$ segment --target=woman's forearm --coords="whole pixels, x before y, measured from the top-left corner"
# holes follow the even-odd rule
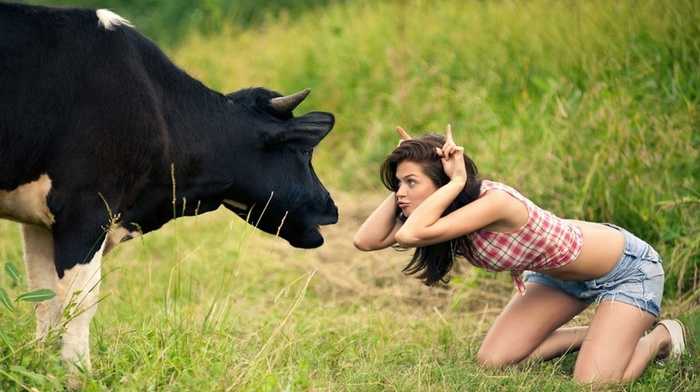
[[[401,223],[397,219],[396,195],[392,192],[375,210],[362,225],[353,238],[353,243],[355,247],[361,250],[366,251],[381,249],[391,246],[395,243],[394,235]]]

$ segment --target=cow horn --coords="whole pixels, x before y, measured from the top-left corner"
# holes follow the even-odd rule
[[[284,113],[291,112],[308,96],[310,92],[310,88],[307,88],[294,94],[286,96],[274,98],[270,99],[270,104],[276,111]]]

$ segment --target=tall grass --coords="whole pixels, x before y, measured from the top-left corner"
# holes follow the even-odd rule
[[[488,371],[476,364],[475,353],[484,334],[512,290],[509,283],[492,281],[467,273],[479,285],[474,288],[426,288],[418,281],[399,274],[407,255],[389,250],[368,256],[349,251],[349,237],[340,230],[326,233],[333,247],[312,252],[293,250],[280,240],[254,231],[223,210],[196,218],[177,221],[142,239],[120,245],[105,261],[101,303],[92,327],[93,376],[83,375],[84,391],[128,391],[137,390],[170,391],[210,390],[223,391],[386,391],[527,390],[538,391],[581,391],[581,387],[571,381],[575,354],[554,361],[529,365],[523,368]],[[2,308],[1,330],[6,338],[0,344],[0,387],[3,391],[26,390],[65,390],[66,374],[58,358],[58,334],[52,334],[46,343],[33,341],[32,306],[19,302],[15,313]],[[699,385],[691,374],[698,361],[651,366],[639,381],[620,390],[693,389]],[[16,226],[0,221],[0,234],[15,236]],[[7,244],[15,255],[20,245]],[[0,274],[0,284],[7,288],[5,276]],[[27,287],[9,290],[13,296]],[[341,200],[341,206],[351,208],[346,200]]]
[[[103,301],[91,329],[94,377],[84,376],[85,390],[264,390],[411,391],[502,390],[573,391],[582,389],[570,381],[575,355],[551,362],[494,372],[479,368],[474,358],[482,337],[512,291],[509,281],[467,269],[450,287],[426,288],[399,273],[409,255],[391,251],[366,254],[352,250],[351,234],[385,193],[377,177],[378,164],[396,143],[395,125],[402,125],[414,134],[441,130],[451,122],[456,138],[478,164],[484,176],[512,184],[542,206],[566,217],[615,222],[648,240],[662,253],[668,277],[664,316],[678,315],[699,335],[698,294],[700,259],[700,120],[698,112],[700,77],[700,6],[693,0],[552,2],[543,0],[478,2],[413,0],[368,2],[361,0],[258,16],[260,23],[243,26],[224,17],[216,19],[216,28],[190,32],[175,22],[147,32],[158,42],[176,30],[189,32],[166,46],[178,64],[220,92],[259,84],[287,93],[311,86],[313,92],[297,111],[326,110],[335,113],[338,125],[316,150],[313,164],[340,204],[340,223],[325,230],[327,244],[317,251],[293,251],[284,241],[256,232],[223,211],[174,222],[159,231],[120,246],[104,261]],[[17,303],[13,313],[0,305],[0,390],[62,390],[65,378],[53,337],[46,343],[34,342],[30,303]],[[619,390],[700,390],[696,345],[690,344],[692,356],[683,362],[650,367],[640,380]],[[20,242],[15,224],[0,221],[0,261],[22,266]],[[102,4],[140,24],[155,22],[156,16],[122,9],[106,0]],[[0,270],[0,284],[15,299],[27,286],[9,289],[10,280]]]

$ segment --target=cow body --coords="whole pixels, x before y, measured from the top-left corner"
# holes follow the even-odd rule
[[[68,362],[80,359],[89,365],[87,329],[96,309],[101,257],[119,242],[150,232],[176,217],[205,213],[223,205],[265,232],[279,234],[295,247],[312,248],[324,243],[318,226],[337,222],[337,208],[311,167],[311,151],[331,129],[335,121],[330,113],[314,112],[295,118],[291,112],[306,96],[309,90],[287,97],[263,88],[246,89],[225,95],[212,91],[173,64],[155,44],[140,34],[123,19],[106,10],[64,9],[0,3],[0,198],[0,217],[21,222],[30,289],[48,288],[58,292],[56,299],[37,305],[37,335],[42,338],[58,321],[69,301],[76,301],[82,314],[70,320],[64,338],[63,356]]]

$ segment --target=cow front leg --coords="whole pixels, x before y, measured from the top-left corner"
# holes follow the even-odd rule
[[[50,231],[34,225],[22,224],[21,229],[24,247],[24,256],[28,282],[28,287],[30,291],[42,289],[48,289],[58,294],[58,278],[54,262],[54,241]],[[41,340],[45,339],[51,329],[57,325],[60,319],[63,299],[58,296],[35,304],[36,324],[36,337]]]
[[[74,375],[77,370],[74,366],[82,366],[87,372],[91,371],[89,347],[89,329],[91,321],[96,313],[99,300],[99,290],[101,279],[101,261],[106,241],[105,241],[88,264],[79,264],[66,271],[64,277],[58,281],[58,293],[63,300],[62,307],[68,319],[63,337],[61,355],[64,361],[72,365],[70,370]]]

